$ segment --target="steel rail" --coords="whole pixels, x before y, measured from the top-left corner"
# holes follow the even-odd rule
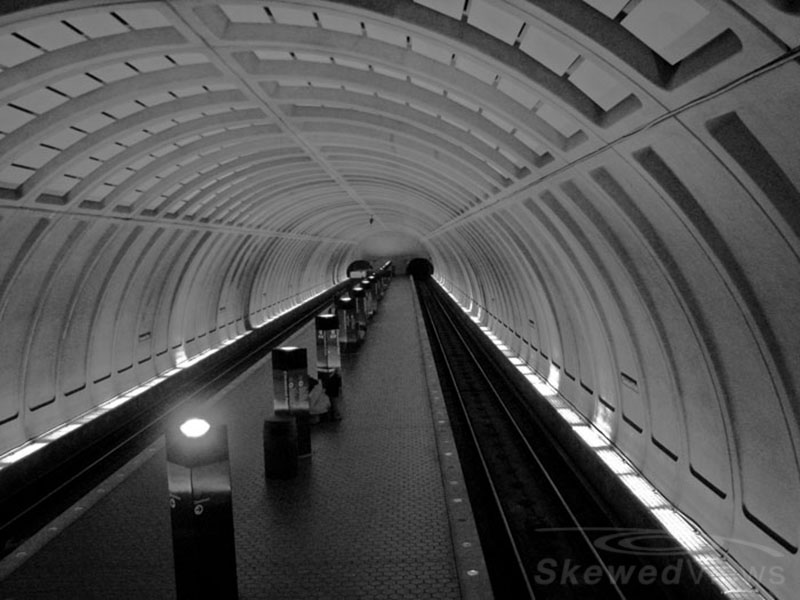
[[[430,293],[429,297],[437,304],[441,313],[448,322],[452,331],[458,338],[477,371],[493,394],[496,405],[501,407],[509,422],[517,433],[519,439],[539,468],[562,507],[567,513],[589,549],[596,559],[619,597],[623,600],[627,597],[620,588],[616,579],[586,533],[568,502],[549,473],[545,465],[529,442],[505,401],[495,387],[473,351],[470,344],[464,337],[441,300],[436,294]],[[483,453],[480,449],[470,417],[459,390],[457,380],[453,375],[453,370],[445,352],[441,352],[446,367],[458,396],[459,404],[465,415],[470,431],[484,467],[488,469]],[[486,474],[497,502],[504,522],[509,524],[494,485],[491,481],[491,473],[487,470]],[[438,328],[433,319],[429,318],[430,323],[439,344],[442,349]],[[532,599],[533,591],[523,564],[519,562]],[[519,557],[519,552],[511,534],[515,554]],[[427,305],[423,304],[425,310],[431,314]]]

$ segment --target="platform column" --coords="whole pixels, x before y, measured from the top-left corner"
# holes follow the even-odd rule
[[[213,426],[201,419],[190,419],[178,427],[168,429],[166,433],[167,468],[177,595],[180,600],[203,598],[238,599],[229,458],[226,426]]]
[[[310,424],[307,365],[307,353],[305,348],[289,347],[282,347],[272,351],[273,388],[274,398],[274,414],[280,416],[292,416],[296,419],[298,456],[303,457],[311,456]]]

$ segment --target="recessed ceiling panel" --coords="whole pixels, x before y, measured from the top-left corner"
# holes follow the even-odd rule
[[[261,23],[263,24],[272,22],[265,10],[263,6],[243,4],[224,4],[219,7],[231,22],[240,23]]]
[[[86,135],[72,128],[68,128],[60,132],[43,140],[41,143],[50,146],[61,149],[65,149]]]
[[[100,129],[116,121],[102,114],[97,114],[84,119],[79,122],[74,124],[74,127],[86,132],[91,133]]]
[[[57,82],[51,85],[51,87],[71,97],[76,97],[103,86],[102,84],[90,77],[84,74],[80,74]]]
[[[610,18],[614,19],[630,0],[584,0],[585,3],[591,6],[605,15]]]
[[[18,158],[14,161],[17,165],[37,169],[41,167],[54,157],[59,154],[59,151],[41,146],[37,146],[37,147]]]
[[[349,18],[324,12],[319,12],[318,15],[322,28],[357,35],[362,35],[361,22],[354,18]]]
[[[87,39],[59,21],[47,21],[29,28],[18,31],[24,38],[33,42],[40,47],[48,51],[54,50],[85,41]]]
[[[474,60],[467,56],[459,54],[456,58],[455,66],[459,69],[476,78],[488,84],[492,84],[496,77],[496,70],[490,67],[485,63]]]
[[[458,20],[461,18],[465,2],[462,0],[413,0],[417,3]]]
[[[118,9],[113,11],[118,15],[127,23],[135,29],[144,29],[169,26],[170,22],[162,13],[155,9],[145,8],[137,8],[133,9]]]
[[[124,64],[119,63],[96,68],[89,72],[90,74],[95,77],[106,83],[112,82],[127,78],[136,75],[137,73],[134,69]]]
[[[65,96],[43,88],[16,99],[14,104],[29,111],[39,114],[43,113],[69,100]]]
[[[579,124],[573,119],[560,110],[548,104],[543,104],[536,112],[537,116],[549,124],[566,138],[569,138],[580,130]]]
[[[326,55],[319,54],[306,52],[294,52],[296,59],[302,61],[313,62],[327,64],[331,64],[331,57]]]
[[[538,103],[540,99],[531,88],[518,83],[508,77],[504,76],[499,80],[497,89],[502,92],[522,105],[530,109]]]
[[[293,59],[289,51],[282,50],[264,49],[258,49],[253,52],[259,59],[264,60],[293,60]]]
[[[449,65],[451,61],[452,54],[451,50],[435,43],[418,36],[411,36],[411,48],[413,51],[443,63]]]
[[[344,57],[338,57],[338,56],[334,58],[336,64],[347,67],[362,70],[368,70],[368,65],[367,63],[351,59]]]
[[[33,119],[34,115],[20,110],[11,106],[0,106],[0,132],[9,133]]]
[[[520,50],[527,54],[557,74],[561,76],[579,55],[578,51],[541,30],[530,26],[526,30],[520,45]]]
[[[124,33],[130,31],[121,22],[108,13],[99,12],[91,14],[84,14],[67,18],[66,22],[82,32],[87,36],[92,38]]]
[[[7,67],[11,67],[41,55],[43,52],[34,46],[20,39],[10,35],[2,35],[0,38],[0,65]]]
[[[407,45],[407,38],[406,33],[402,30],[380,24],[373,22],[365,22],[365,27],[368,37],[391,44],[405,48]]]
[[[654,50],[660,51],[686,33],[709,14],[705,8],[693,0],[644,0],[622,21],[622,25]]]
[[[269,8],[276,22],[280,24],[311,27],[316,27],[316,21],[311,11],[291,6],[279,4],[270,4]]]
[[[571,82],[580,89],[604,110],[609,110],[629,95],[629,91],[615,78],[602,69],[592,61],[585,60],[568,76]]]
[[[26,182],[35,172],[35,170],[31,168],[27,168],[11,165],[0,171],[0,187],[4,184],[7,186],[16,187]]]
[[[470,0],[469,7],[468,23],[509,44],[514,42],[524,22],[520,18],[513,14],[503,10],[482,0]]]

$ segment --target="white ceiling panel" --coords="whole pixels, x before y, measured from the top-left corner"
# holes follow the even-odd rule
[[[497,87],[499,90],[530,110],[540,99],[530,87],[522,85],[504,75],[500,80]]]
[[[168,120],[153,124],[151,124],[146,126],[145,131],[146,131],[152,134],[158,133],[174,127],[176,123],[171,120]]]
[[[174,90],[172,91],[176,96],[183,97],[193,96],[195,95],[207,93],[205,88],[201,86],[197,85],[195,86],[191,86]]]
[[[630,0],[584,0],[584,2],[610,18],[614,19]]]
[[[141,105],[135,102],[128,102],[111,107],[104,111],[118,119],[120,119],[140,111],[144,108]]]
[[[51,87],[59,91],[72,97],[76,97],[103,86],[102,84],[90,77],[84,74],[80,74],[66,79],[61,80],[51,85]]]
[[[111,14],[102,12],[97,12],[68,17],[66,21],[89,37],[93,38],[125,33],[129,31],[118,19],[114,18]]]
[[[70,166],[68,174],[81,178],[86,176],[102,165],[102,163],[90,158],[84,160],[77,164]]]
[[[135,172],[127,169],[123,169],[118,171],[108,178],[107,182],[113,185],[119,185],[130,177],[133,173]]]
[[[549,124],[564,136],[568,138],[580,131],[580,125],[573,119],[560,110],[548,104],[544,104],[536,111],[536,115]]]
[[[397,70],[379,65],[375,64],[377,65],[373,65],[373,71],[376,73],[398,79],[405,80],[407,76],[407,74]]]
[[[98,150],[92,152],[92,157],[101,161],[105,161],[122,152],[127,148],[115,143],[114,144],[110,144]]]
[[[483,116],[493,123],[498,126],[505,131],[509,132],[515,127],[509,121],[494,113],[490,111],[484,110],[482,112]]]
[[[37,147],[14,160],[15,163],[21,166],[37,169],[41,167],[61,152],[41,146],[37,146]]]
[[[163,93],[153,94],[148,96],[137,99],[142,103],[148,106],[153,106],[161,104],[175,100],[175,98],[170,94],[165,92]]]
[[[622,25],[640,39],[651,48],[657,51],[663,49],[686,33],[708,15],[708,11],[696,2],[692,0],[670,0],[666,2],[662,0],[642,0],[626,18],[622,21]]]
[[[411,77],[411,83],[415,85],[438,94],[442,95],[445,89],[441,86],[426,80],[416,77]]]
[[[101,200],[107,196],[111,192],[115,189],[114,186],[104,183],[91,190],[86,197],[89,200],[96,201]]]
[[[68,128],[41,141],[41,143],[61,149],[64,149],[86,136],[86,135],[71,128]]]
[[[344,57],[334,57],[336,64],[343,66],[357,69],[362,70],[368,70],[369,66],[367,63],[351,59]]]
[[[4,105],[0,107],[0,132],[9,133],[33,119],[34,115],[28,113],[15,108],[11,106]]]
[[[574,85],[580,89],[604,110],[609,110],[629,95],[629,91],[615,78],[602,69],[592,61],[585,60],[570,74],[569,79]]]
[[[451,63],[452,51],[436,43],[415,35],[411,37],[411,48],[413,51],[448,65]]]
[[[431,9],[446,15],[457,20],[460,20],[463,10],[465,4],[464,0],[413,0],[417,3]]]
[[[141,72],[151,72],[174,67],[174,63],[169,60],[164,56],[150,56],[152,57],[137,58],[126,61],[131,65]]]
[[[136,71],[127,65],[120,63],[104,66],[90,71],[90,74],[96,77],[102,81],[108,83],[120,80],[137,75]]]
[[[11,67],[29,60],[44,53],[41,50],[20,39],[10,35],[2,35],[0,38],[0,65],[7,67]]]
[[[474,60],[464,55],[456,55],[455,66],[459,69],[476,78],[489,84],[493,83],[497,75],[496,70],[490,67],[486,64],[482,62]]]
[[[48,21],[20,31],[18,33],[47,51],[51,51],[81,42],[86,41],[85,37],[80,35],[70,28],[58,21]]]
[[[312,11],[286,5],[274,4],[270,4],[269,8],[276,22],[280,24],[311,27],[316,27],[316,21],[313,16]]]
[[[169,26],[170,24],[169,20],[158,10],[149,8],[136,8],[134,9],[119,9],[114,11],[126,22],[135,29],[144,29]]]
[[[170,54],[169,57],[179,65],[188,65],[209,63],[209,59],[207,55],[199,52],[189,52],[185,53],[178,53]]]
[[[272,22],[265,10],[263,6],[244,4],[223,4],[219,6],[223,12],[231,22],[240,23],[270,23]]]
[[[53,180],[48,181],[46,189],[48,193],[56,195],[66,195],[80,180],[73,177],[62,175]]]
[[[89,133],[96,131],[110,124],[116,122],[111,118],[101,114],[96,114],[84,119],[73,125],[76,128]]]
[[[261,60],[268,60],[272,61],[277,60],[293,60],[293,58],[289,51],[282,50],[264,49],[258,49],[253,52]]]
[[[44,113],[68,101],[66,97],[47,89],[42,88],[26,95],[22,97],[17,98],[14,103],[15,105],[38,114]]]
[[[391,44],[405,48],[407,45],[406,33],[402,30],[390,27],[374,22],[365,22],[365,26],[368,37]]]
[[[178,146],[174,144],[168,144],[161,147],[151,151],[151,155],[158,157],[161,157],[174,151],[178,149]]]
[[[481,0],[471,0],[469,4],[468,23],[509,44],[514,42],[524,22],[517,16],[498,7]]]
[[[349,18],[324,12],[319,12],[318,17],[323,28],[356,35],[362,35],[361,22],[355,18]]]
[[[0,185],[4,185],[9,186],[16,187],[26,182],[35,172],[35,170],[16,166],[15,165],[11,165],[0,171]]]
[[[448,90],[447,97],[451,100],[474,111],[479,110],[479,105],[458,94],[452,92]]]
[[[150,137],[150,134],[144,131],[138,131],[116,141],[120,142],[119,143],[129,147]]]
[[[557,74],[561,76],[579,55],[578,51],[541,30],[533,27],[528,27],[520,44],[520,50],[527,54]]]
[[[303,61],[320,63],[327,64],[331,64],[331,57],[328,55],[304,52],[294,52],[295,56],[297,60]]]
[[[514,132],[514,136],[518,138],[520,141],[536,153],[541,155],[545,150],[545,149],[539,140],[528,134],[524,131],[518,130]]]

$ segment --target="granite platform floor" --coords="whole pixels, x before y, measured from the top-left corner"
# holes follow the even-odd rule
[[[263,468],[262,423],[272,410],[271,367],[268,356],[197,410],[213,423],[227,424],[231,464],[239,597],[243,599],[451,599],[476,595],[462,591],[464,574],[457,558],[460,546],[478,546],[477,542],[454,543],[450,500],[463,504],[446,486],[459,484],[440,463],[442,438],[448,444],[445,418],[433,409],[429,396],[431,370],[424,368],[412,287],[409,279],[396,277],[369,326],[366,341],[357,353],[343,356],[343,392],[339,402],[343,420],[312,426],[312,457],[301,460],[297,478],[265,481]],[[0,583],[0,599],[164,599],[176,597],[163,438],[48,527],[46,543],[20,548],[25,560]],[[310,375],[315,375],[313,324],[305,327],[286,344],[309,348]]]

